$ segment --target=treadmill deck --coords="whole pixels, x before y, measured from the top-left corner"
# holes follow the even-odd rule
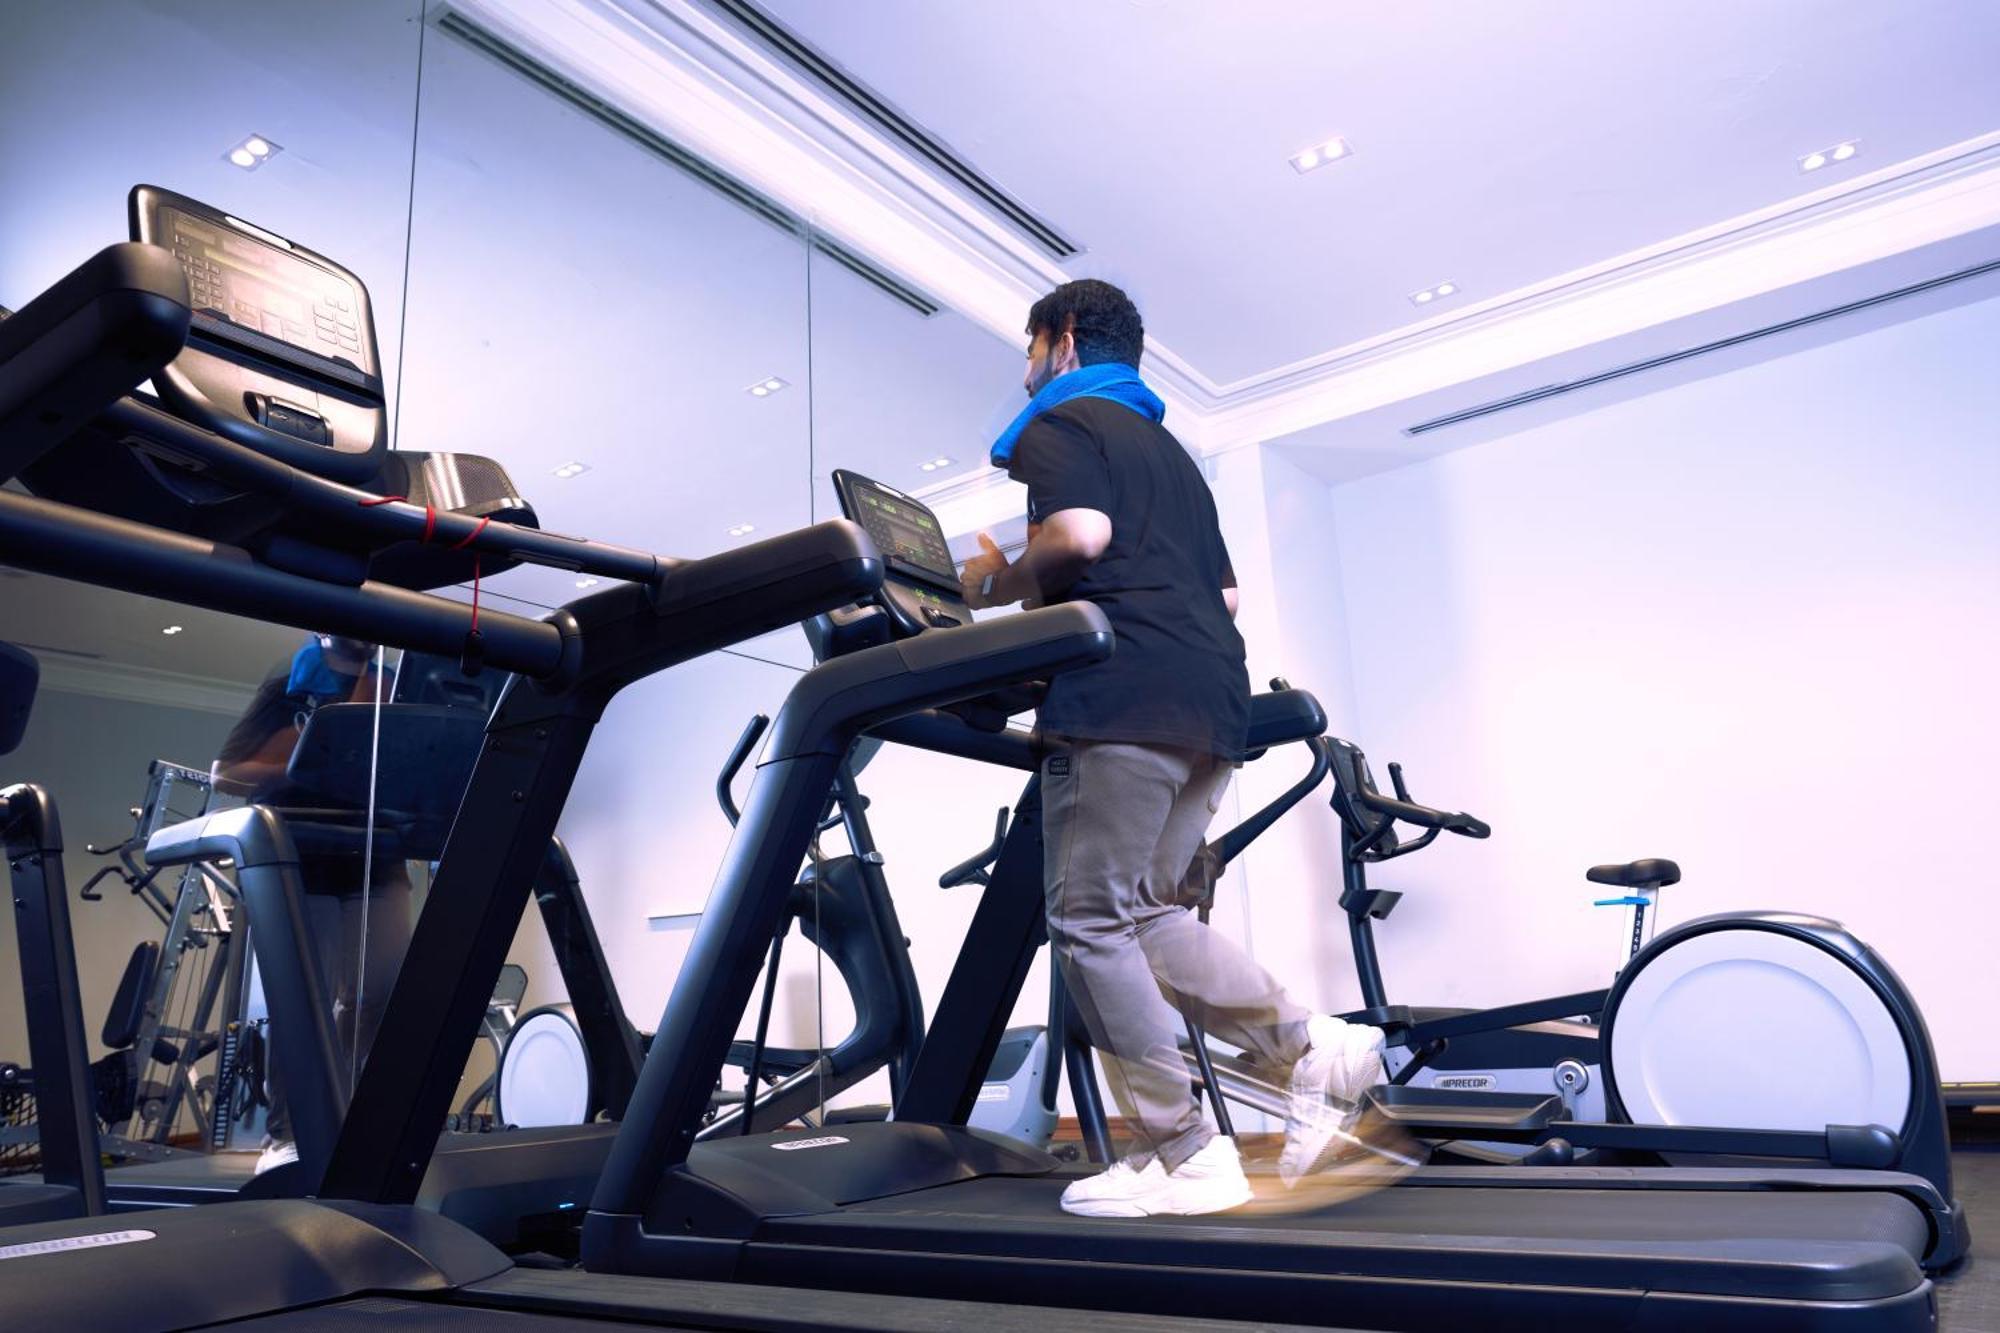
[[[1057,1199],[1068,1176],[982,1178],[848,1205],[834,1212],[766,1218],[741,1250],[735,1276],[750,1282],[1011,1301],[1206,1318],[1326,1318],[1370,1328],[1653,1329],[1700,1326],[1708,1333],[1739,1328],[1930,1330],[1935,1290],[1921,1267],[1932,1233],[1925,1211],[1895,1191],[1701,1190],[1407,1186],[1376,1191],[1304,1213],[1249,1212],[1204,1218],[1087,1219],[1062,1214]]]

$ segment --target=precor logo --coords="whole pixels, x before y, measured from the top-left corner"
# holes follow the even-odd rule
[[[775,1143],[769,1145],[777,1151],[792,1151],[825,1147],[849,1143],[848,1139],[841,1136],[824,1136],[815,1138]]]
[[[1442,1076],[1435,1079],[1434,1086],[1443,1089],[1478,1091],[1492,1090],[1497,1080],[1491,1074]]]
[[[130,1229],[88,1234],[0,1247],[0,1261],[81,1249],[136,1243],[155,1239],[157,1233],[150,1230]]]

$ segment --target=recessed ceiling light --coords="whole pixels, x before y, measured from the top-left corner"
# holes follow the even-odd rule
[[[925,472],[932,472],[951,466],[954,460],[940,456],[924,462],[920,465],[920,469]]]
[[[551,470],[553,475],[562,479],[568,479],[573,478],[591,470],[589,465],[578,461],[569,461]]]
[[[1457,294],[1459,290],[1455,282],[1447,281],[1436,284],[1431,288],[1420,290],[1409,294],[1409,300],[1416,305],[1427,305],[1438,299],[1446,298]]]
[[[734,537],[739,537],[747,535],[755,530],[754,525],[749,523],[743,523],[730,527],[727,531],[727,535]]]
[[[1828,148],[1813,151],[1796,159],[1800,173],[1816,171],[1825,167],[1831,163],[1848,161],[1857,155],[1859,150],[1859,140],[1843,142]]]
[[[224,155],[229,162],[245,170],[255,170],[281,151],[281,147],[263,135],[251,134],[232,148]]]
[[[747,387],[747,392],[756,397],[766,397],[787,387],[789,382],[781,378],[773,376],[759,381]]]
[[[580,589],[585,589],[598,586],[600,582],[599,578],[591,577],[576,580],[575,586]]]
[[[1352,150],[1345,139],[1336,137],[1305,149],[1295,154],[1289,159],[1295,170],[1301,174],[1349,156]]]
[[[174,636],[184,632],[184,627],[179,625],[170,625],[163,628],[161,632],[165,635],[170,636]]]

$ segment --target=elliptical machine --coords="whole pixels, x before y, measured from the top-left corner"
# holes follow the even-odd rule
[[[1402,894],[1368,887],[1366,867],[1419,850],[1443,832],[1484,839],[1491,829],[1473,816],[1424,806],[1412,800],[1399,764],[1390,766],[1394,797],[1379,791],[1360,747],[1334,737],[1315,739],[1334,777],[1332,806],[1341,819],[1342,895],[1365,1007],[1343,1017],[1385,1029],[1390,1082],[1369,1094],[1373,1112],[1464,1160],[1489,1161],[1716,1166],[1756,1159],[1808,1159],[1839,1167],[1891,1168],[1926,1178],[1938,1192],[1929,1202],[1947,1250],[1961,1254],[1967,1242],[1963,1211],[1953,1196],[1947,1124],[1934,1052],[1922,1013],[1889,964],[1836,921],[1778,911],[1726,913],[1686,921],[1641,944],[1645,905],[1681,875],[1675,863],[1657,858],[1590,869],[1588,880],[1625,889],[1635,909],[1634,952],[1610,987],[1483,1010],[1427,1010],[1389,1003],[1376,953],[1372,923],[1388,917]],[[1398,823],[1423,830],[1413,841],[1402,840]]]

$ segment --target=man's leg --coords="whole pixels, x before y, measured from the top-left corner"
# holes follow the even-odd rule
[[[1156,1155],[1170,1171],[1199,1151],[1212,1136],[1178,1052],[1181,1019],[1163,997],[1138,936],[1141,888],[1177,799],[1189,776],[1185,755],[1153,747],[1081,742],[1043,761],[1045,881],[1050,937],[1070,992],[1094,1044],[1105,1054],[1106,1073],[1120,1102],[1134,1118],[1142,1154]]]
[[[1138,934],[1159,983],[1177,1007],[1206,1030],[1250,1052],[1284,1084],[1288,1102],[1285,1146],[1279,1160],[1279,1176],[1289,1187],[1348,1143],[1353,1099],[1381,1078],[1381,1031],[1311,1014],[1230,938],[1201,924],[1186,906],[1189,868],[1226,788],[1232,766],[1209,756],[1189,756],[1190,779],[1171,813],[1142,890]]]
[[[405,863],[377,864],[373,890],[365,897],[366,936],[363,940],[364,894],[345,895],[341,900],[341,931],[346,981],[340,988],[342,1050],[352,1050],[356,1071],[365,1065],[408,948],[414,925],[414,895]]]
[[[1202,924],[1187,907],[1183,881],[1222,800],[1234,766],[1211,755],[1188,753],[1182,757],[1190,776],[1171,809],[1141,885],[1135,916],[1138,937],[1155,977],[1179,1012],[1221,1039],[1246,1050],[1271,1069],[1288,1070],[1308,1050],[1308,1010],[1290,997],[1284,987],[1230,938]]]
[[[342,921],[339,900],[327,894],[307,893],[301,899],[307,931],[306,946],[311,949],[325,985],[336,989],[341,956]],[[266,1082],[268,1100],[265,1153],[258,1166],[260,1171],[295,1158],[289,1114],[288,1096],[279,1072],[280,1061],[270,1057]],[[267,1028],[267,1042],[271,1048],[280,1043],[310,1041],[306,1035],[288,1032],[272,1022]],[[258,968],[268,971],[270,966],[286,964],[258,955]],[[252,923],[252,950],[257,952],[259,938]],[[335,1016],[329,1011],[320,1020],[331,1023]]]

